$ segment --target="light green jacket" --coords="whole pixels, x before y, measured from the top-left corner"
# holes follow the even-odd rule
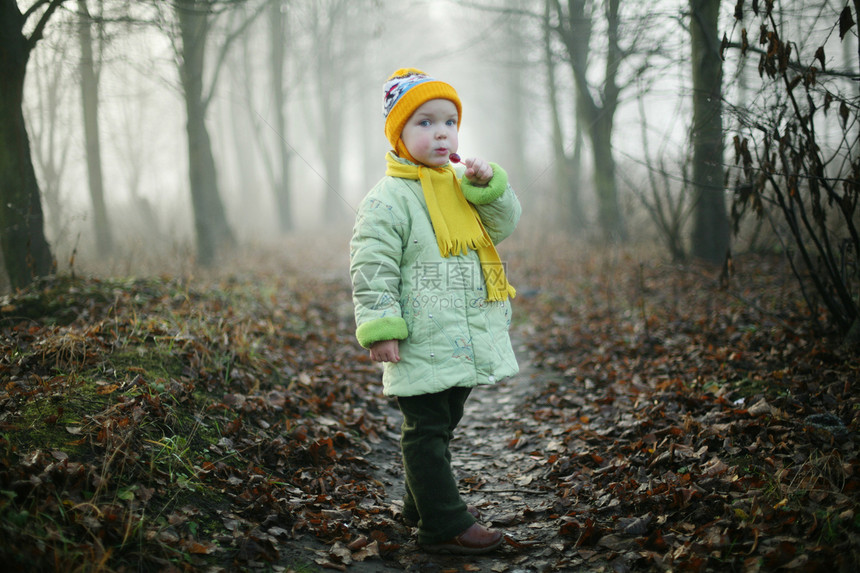
[[[386,395],[407,396],[439,392],[455,386],[468,387],[495,382],[519,371],[510,340],[511,301],[487,302],[483,275],[477,254],[473,251],[457,256],[441,257],[419,181],[386,176],[365,197],[359,207],[350,248],[350,266],[358,341],[365,349],[378,341],[398,339],[401,362],[384,364],[383,390]],[[490,237],[496,244],[512,233],[521,215],[521,206],[502,169],[493,163],[494,176],[488,187],[476,187],[461,179],[464,196],[475,205]]]

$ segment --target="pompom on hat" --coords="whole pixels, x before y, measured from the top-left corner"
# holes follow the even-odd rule
[[[407,121],[411,117],[415,110],[426,102],[435,99],[446,99],[451,101],[455,104],[458,114],[457,124],[459,129],[462,113],[461,103],[456,91],[451,85],[428,76],[425,72],[414,68],[400,68],[389,77],[384,86],[383,114],[386,120],[385,125],[385,134],[392,147],[400,156],[405,149],[400,140],[401,133]]]

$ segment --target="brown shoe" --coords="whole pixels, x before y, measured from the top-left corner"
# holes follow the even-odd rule
[[[466,509],[476,520],[481,520],[481,513],[476,507],[472,505],[468,505]],[[408,526],[413,527],[417,526],[418,520],[409,518],[402,514],[402,522]]]
[[[488,529],[476,523],[457,536],[444,542],[438,544],[424,545],[423,547],[427,552],[466,555],[475,555],[489,552],[497,548],[503,542],[503,536],[500,532]]]

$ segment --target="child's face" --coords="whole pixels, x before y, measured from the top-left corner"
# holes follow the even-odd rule
[[[439,167],[448,163],[450,154],[457,151],[458,145],[457,122],[458,118],[457,109],[454,103],[446,99],[434,99],[426,102],[419,107],[407,121],[401,133],[401,138],[405,146],[414,159],[420,163],[433,167]]]

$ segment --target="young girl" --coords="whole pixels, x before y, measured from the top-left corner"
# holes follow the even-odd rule
[[[383,392],[396,398],[403,416],[401,446],[405,475],[404,520],[418,524],[418,543],[430,552],[470,554],[490,552],[502,543],[502,534],[477,524],[478,511],[462,502],[451,466],[450,441],[463,413],[466,400],[474,386],[493,383],[519,371],[508,334],[511,321],[510,297],[516,295],[494,246],[513,231],[521,214],[520,204],[500,166],[478,159],[466,159],[458,174],[450,163],[458,161],[458,132],[462,115],[461,101],[453,87],[412,68],[397,70],[384,85],[385,134],[393,149],[387,155],[387,174],[366,196],[359,207],[350,248],[350,265],[358,340],[374,361],[384,362]]]

